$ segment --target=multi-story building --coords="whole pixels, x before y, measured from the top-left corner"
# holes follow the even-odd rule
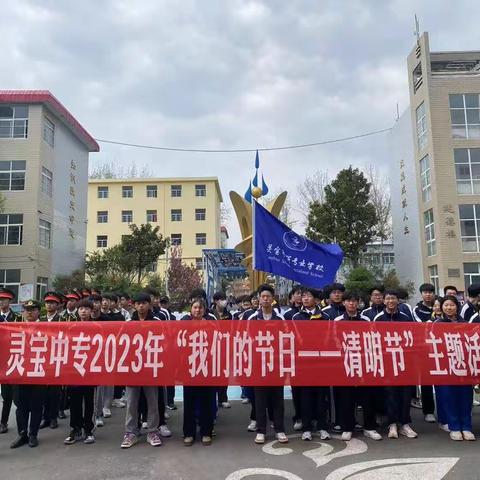
[[[198,269],[202,269],[202,250],[220,248],[221,239],[220,218],[220,205],[223,199],[217,177],[193,178],[145,178],[123,179],[90,179],[88,187],[88,212],[87,253],[119,244],[124,236],[130,233],[129,224],[139,224],[149,223],[160,227],[160,233],[165,237],[170,237],[171,245],[181,247],[183,260],[189,264],[195,265]],[[151,266],[150,271],[164,275],[168,260],[163,255],[156,265]]]
[[[440,288],[447,284],[454,284],[462,291],[473,282],[480,281],[480,51],[444,52],[430,52],[428,34],[424,33],[417,41],[407,60],[410,95],[410,115],[413,128],[413,149],[410,158],[394,158],[398,172],[400,196],[393,197],[396,223],[402,225],[394,239],[395,247],[401,249],[408,248],[408,242],[401,242],[413,233],[408,224],[411,220],[407,210],[410,204],[415,206],[413,222],[419,224],[421,234],[419,238],[420,251],[397,253],[397,266],[406,270],[411,266],[413,272],[416,262],[420,262],[423,281],[430,281]],[[394,140],[398,143],[398,136],[408,131],[407,127],[393,132]],[[410,185],[406,172],[411,166],[415,176]]]
[[[41,297],[56,275],[69,274],[74,270],[83,266],[85,256],[86,236],[88,164],[89,152],[99,152],[99,146],[95,141],[63,105],[48,91],[0,91],[0,192],[5,198],[5,204],[0,216],[0,284],[22,294],[19,301],[32,296]]]

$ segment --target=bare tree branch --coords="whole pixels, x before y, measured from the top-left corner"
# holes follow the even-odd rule
[[[313,174],[306,176],[303,182],[297,186],[297,208],[303,218],[303,224],[308,225],[308,216],[310,209],[310,205],[315,202],[322,204],[324,201],[324,189],[329,183],[329,179],[328,172],[317,170]]]
[[[112,161],[110,162],[106,162],[96,166],[92,170],[89,174],[89,178],[94,179],[105,179],[128,178],[151,178],[153,175],[151,170],[146,164],[138,167],[136,163],[132,162],[129,166],[125,167],[121,165],[116,164]]]

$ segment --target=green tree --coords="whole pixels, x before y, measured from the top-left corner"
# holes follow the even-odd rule
[[[58,275],[54,278],[53,283],[53,288],[58,291],[65,292],[74,288],[79,288],[85,285],[85,271],[82,269],[78,269],[73,271],[70,275]]]
[[[396,274],[395,270],[392,269],[387,272],[381,280],[381,283],[384,285],[385,289],[404,290],[410,295],[415,292],[414,282],[410,281],[402,285]]]
[[[368,294],[370,289],[376,284],[376,280],[374,275],[366,268],[361,266],[351,270],[346,281],[345,282],[345,286],[348,291],[353,291],[358,293],[364,296]]]
[[[350,167],[339,172],[337,176],[330,184],[325,187],[325,197],[323,203],[313,202],[310,206],[306,236],[314,241],[328,243],[338,243],[344,251],[345,257],[349,259],[354,268],[358,266],[362,249],[374,238],[377,219],[375,208],[370,200],[370,184],[362,173],[358,169]]]
[[[165,252],[168,242],[159,232],[159,226],[154,227],[149,223],[138,226],[135,224],[130,224],[129,227],[131,231],[130,235],[123,237],[121,245],[121,248],[127,262],[135,267],[137,278],[137,284],[141,284],[142,276],[145,272],[146,267],[154,262],[158,261],[159,256]]]

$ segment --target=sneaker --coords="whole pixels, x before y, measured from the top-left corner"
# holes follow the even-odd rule
[[[450,432],[448,425],[449,424],[439,424],[439,428],[444,431],[448,433]]]
[[[366,437],[377,441],[382,440],[382,436],[375,430],[363,430],[363,433]]]
[[[418,436],[418,434],[407,424],[403,425],[402,425],[399,432],[400,434],[405,436],[408,438],[417,438]]]
[[[304,431],[302,435],[302,440],[307,441],[311,441],[312,439],[312,433],[309,431]]]
[[[121,444],[121,448],[125,449],[128,448],[132,447],[134,445],[138,442],[138,438],[135,434],[131,433],[126,433]]]
[[[147,435],[147,443],[148,443],[152,446],[157,447],[162,445],[162,441],[159,433],[156,429],[155,431],[149,432]]]
[[[173,403],[169,404],[165,407],[169,410],[177,410],[177,406]]]
[[[183,441],[185,447],[186,446],[192,446],[194,442],[194,438],[192,437],[185,437]]]
[[[30,435],[28,441],[28,443],[29,447],[34,448],[38,446],[39,444],[39,443],[38,439],[36,435]]]
[[[303,427],[302,421],[300,420],[296,420],[294,423],[293,427],[294,431],[301,431]]]
[[[208,436],[202,436],[201,443],[202,441],[202,445],[207,446],[211,445],[212,443],[212,437]]]
[[[102,418],[101,417],[97,417],[95,421],[95,422],[96,427],[102,427],[104,426],[104,422]]]
[[[342,431],[342,430],[340,425],[334,425],[333,427],[333,431],[337,433],[341,433]]]
[[[355,423],[355,428],[354,426],[355,431],[359,432],[363,431],[364,428],[363,425],[361,425],[357,423],[356,425]]]
[[[224,408],[227,409],[231,408],[231,404],[227,401],[228,402],[222,402],[220,406],[222,407],[220,408]]]
[[[82,436],[81,432],[75,429],[72,429],[70,433],[64,440],[64,444],[69,445],[76,443],[76,441],[81,440]]]
[[[434,415],[432,414],[426,414],[424,418],[427,423],[435,423],[436,421],[436,419]]]
[[[85,432],[85,435],[84,444],[91,444],[95,443],[95,439],[92,433],[90,432]]]
[[[478,400],[474,399],[472,403],[473,404],[471,405],[475,407],[480,406],[480,402]]]
[[[331,438],[329,433],[325,430],[320,430],[317,432],[321,440],[327,440]]]
[[[463,441],[464,438],[463,437],[462,432],[458,431],[453,431],[451,432],[450,433],[450,438],[455,441]]]
[[[141,427],[143,429],[147,429],[148,427],[148,423],[146,422],[142,422]]]
[[[346,441],[350,441],[352,438],[352,432],[346,431],[344,431],[341,436],[341,440]]]
[[[276,434],[276,438],[278,442],[283,443],[288,443],[288,438],[284,432],[279,432]]]
[[[123,408],[127,405],[120,399],[114,399],[112,402],[112,407],[121,408]]]
[[[103,417],[108,418],[109,418],[113,415],[112,414],[110,409],[105,407],[104,409],[103,407]]]
[[[60,419],[66,419],[66,415],[64,411],[65,410],[59,410],[58,417]]]
[[[412,399],[411,402],[411,407],[419,409],[422,409],[422,403],[421,399]]]
[[[258,432],[254,440],[254,442],[257,444],[264,444],[265,442],[265,434],[259,433]]]
[[[169,429],[167,425],[161,425],[159,428],[159,432],[162,437],[170,437],[172,436],[172,432]]]
[[[247,398],[244,398],[241,400],[241,404],[249,404],[250,402],[251,401]]]
[[[50,429],[54,429],[58,428],[58,420],[56,419],[52,419],[50,423]]]
[[[254,420],[252,420],[247,427],[247,431],[251,432],[255,432],[257,429],[257,422]]]
[[[469,441],[475,441],[476,439],[475,435],[470,431],[462,431],[462,433],[464,440]]]
[[[397,425],[395,424],[391,424],[389,425],[388,434],[388,438],[398,438],[398,432]]]
[[[8,432],[8,428],[7,424],[0,423],[0,434],[4,434]]]
[[[29,439],[28,436],[24,435],[20,435],[17,439],[12,442],[10,446],[11,449],[15,449],[20,447],[29,443]]]

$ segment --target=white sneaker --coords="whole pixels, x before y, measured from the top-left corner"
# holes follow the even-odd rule
[[[297,419],[294,423],[293,427],[294,431],[301,431],[303,427],[303,425],[302,421],[298,420]]]
[[[148,427],[148,423],[146,422],[142,422],[142,424],[141,428],[143,429],[147,429]]]
[[[388,438],[398,438],[398,432],[397,425],[395,424],[390,424],[389,427],[388,434]]]
[[[104,407],[103,410],[103,416],[106,418],[110,418],[112,415],[111,410],[108,408]]]
[[[251,432],[255,432],[257,429],[257,422],[255,420],[251,420],[247,428],[248,431]]]
[[[167,425],[161,425],[159,428],[159,432],[162,437],[170,437],[172,436],[172,432],[169,429]]]
[[[427,423],[435,423],[436,421],[436,419],[434,415],[432,414],[426,414],[424,418]]]
[[[118,408],[123,408],[127,405],[122,400],[118,399],[114,399],[112,402],[112,406]]]
[[[477,407],[475,406],[480,406],[480,402],[478,400],[474,399],[472,403],[472,406]]]
[[[418,436],[418,434],[407,424],[403,425],[402,425],[399,432],[400,434],[405,436],[408,438],[417,438]]]
[[[464,440],[469,441],[475,441],[476,439],[475,435],[470,431],[462,431],[462,433]]]
[[[284,432],[278,432],[276,435],[276,439],[281,443],[288,443],[288,438]]]
[[[455,441],[463,441],[463,437],[461,432],[459,431],[454,431],[450,432],[450,438]]]
[[[341,440],[346,441],[350,441],[352,438],[352,432],[346,431],[344,431],[341,436]]]
[[[257,433],[257,434],[254,441],[257,444],[264,444],[265,442],[265,434],[259,433]]]
[[[363,430],[363,432],[364,436],[373,440],[380,441],[378,440],[382,440],[382,436],[375,430]]]
[[[449,424],[439,424],[439,428],[444,431],[448,433],[450,432],[448,425]]]
[[[222,402],[221,405],[222,408],[226,408],[227,409],[231,408],[231,404],[228,402]]]
[[[307,441],[311,441],[312,439],[312,433],[309,431],[304,431],[302,435],[302,440]]]
[[[101,417],[97,417],[95,421],[95,422],[96,427],[102,427],[104,426],[104,422],[102,418]]]
[[[243,398],[241,401],[242,404],[249,404],[250,402],[251,401],[247,398]]]
[[[320,437],[321,440],[327,440],[331,438],[329,433],[325,430],[320,430],[317,432]]]

